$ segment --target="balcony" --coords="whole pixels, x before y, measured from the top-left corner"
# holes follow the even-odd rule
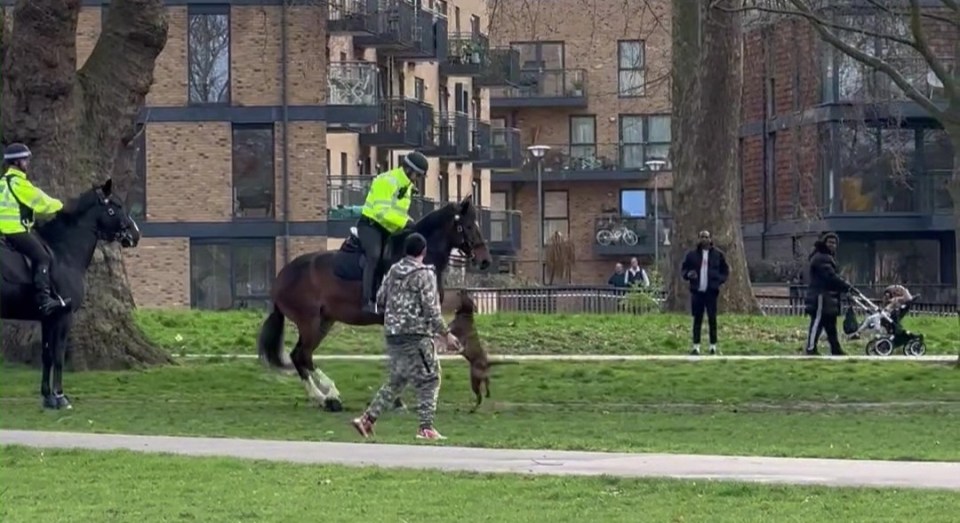
[[[481,87],[491,87],[515,85],[520,79],[520,62],[519,51],[509,47],[497,47],[487,50],[483,66],[474,79],[474,85]]]
[[[918,230],[947,231],[954,229],[953,216],[953,204],[948,189],[952,173],[947,170],[933,170],[917,175],[909,175],[903,179],[893,179],[878,175],[852,176],[842,178],[837,182],[836,197],[822,212],[826,225],[839,232],[848,231],[868,231],[909,232]]]
[[[651,255],[656,253],[655,242],[657,237],[654,217],[625,217],[615,214],[603,214],[595,218],[593,245],[594,254],[601,256],[632,256]],[[670,245],[671,222],[670,218],[661,217],[659,240],[662,252]]]
[[[355,47],[378,49],[382,54],[410,60],[425,59],[434,59],[447,55],[447,23],[446,19],[428,10],[421,9],[408,0],[330,0],[328,10],[328,31],[332,34],[352,34]]]
[[[469,160],[471,152],[470,120],[467,114],[461,113],[456,113],[452,115],[439,115],[434,126],[434,147],[426,148],[422,151],[428,155],[450,160]]]
[[[492,127],[489,123],[474,121],[472,132],[471,158],[476,168],[504,169],[515,169],[521,167],[524,157],[520,142],[520,130],[515,128]]]
[[[482,87],[499,86],[507,86],[519,81],[519,52],[508,47],[491,48],[488,37],[482,34],[464,33],[459,33],[452,36],[449,41],[449,49],[445,61],[440,64],[441,75],[474,78],[474,85]]]
[[[515,256],[521,248],[521,211],[509,210],[495,210],[483,208],[480,213],[481,230],[486,240],[491,254],[503,256]]]
[[[429,148],[433,146],[433,125],[434,119],[432,106],[418,100],[408,99],[391,98],[380,102],[376,124],[372,129],[368,129],[360,133],[360,145],[393,148]]]
[[[587,181],[636,181],[650,177],[650,171],[644,168],[643,145],[602,144],[580,145],[561,144],[552,146],[543,159],[543,180],[572,182]],[[537,178],[537,161],[529,155],[524,155],[523,164],[520,169],[512,172],[494,172],[491,180],[495,182],[535,182]]]
[[[327,126],[329,131],[344,130],[358,131],[377,123],[379,112],[379,94],[378,69],[376,63],[366,62],[330,62],[328,72]]]
[[[549,108],[570,107],[583,108],[587,107],[587,78],[586,71],[582,69],[562,69],[560,70],[530,71],[521,71],[515,84],[507,87],[499,87],[491,88],[490,97],[490,109]]]

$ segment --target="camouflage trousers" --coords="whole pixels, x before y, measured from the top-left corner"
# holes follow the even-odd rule
[[[421,427],[433,427],[440,385],[440,365],[433,339],[429,337],[415,336],[390,336],[387,340],[389,379],[378,391],[366,411],[367,416],[373,419],[378,419],[384,410],[392,407],[395,398],[399,396],[408,384],[412,384],[415,390],[417,399],[417,411]]]

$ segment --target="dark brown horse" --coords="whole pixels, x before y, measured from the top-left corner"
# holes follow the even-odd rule
[[[366,262],[356,237],[352,234],[337,252],[323,252],[301,255],[286,265],[276,277],[271,293],[274,308],[263,323],[258,338],[258,350],[261,360],[271,368],[295,369],[305,387],[309,399],[331,411],[341,411],[343,407],[339,392],[333,381],[314,365],[313,354],[336,322],[359,326],[383,324],[383,315],[362,312],[362,264]],[[449,204],[424,216],[412,229],[425,237],[428,245],[424,263],[435,265],[442,302],[442,273],[448,264],[451,250],[457,248],[474,262],[479,261],[482,269],[490,265],[491,259],[477,222],[477,212],[469,196],[461,202]],[[284,318],[288,318],[297,326],[299,338],[288,359],[283,352]],[[380,274],[385,274],[385,268],[399,260],[402,254],[402,242],[406,235],[402,233],[392,237],[384,258],[390,262],[382,265]]]

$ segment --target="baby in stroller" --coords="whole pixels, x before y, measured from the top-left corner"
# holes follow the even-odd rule
[[[865,334],[869,336],[866,350],[866,354],[888,356],[897,348],[902,347],[904,355],[920,356],[925,352],[924,338],[922,334],[915,334],[903,328],[902,321],[919,295],[913,296],[906,287],[899,285],[890,285],[883,291],[882,300],[883,306],[879,307],[856,290],[850,297],[854,305],[866,311],[868,315],[856,329],[848,333],[849,339],[858,339]],[[848,316],[853,314],[852,310],[848,310]],[[856,325],[854,316],[852,323]],[[847,322],[845,318],[845,332]]]

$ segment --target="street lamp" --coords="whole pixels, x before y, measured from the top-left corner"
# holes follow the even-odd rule
[[[543,284],[545,280],[545,275],[543,258],[544,254],[544,232],[543,228],[544,224],[543,193],[542,184],[543,158],[550,149],[550,147],[545,145],[533,145],[526,148],[536,160],[537,164],[537,185],[538,207],[538,269],[540,273],[540,283]]]
[[[660,268],[660,243],[659,198],[658,174],[660,170],[666,166],[667,162],[661,159],[652,159],[645,162],[646,167],[654,173],[654,209],[655,231],[655,267],[659,272]]]

